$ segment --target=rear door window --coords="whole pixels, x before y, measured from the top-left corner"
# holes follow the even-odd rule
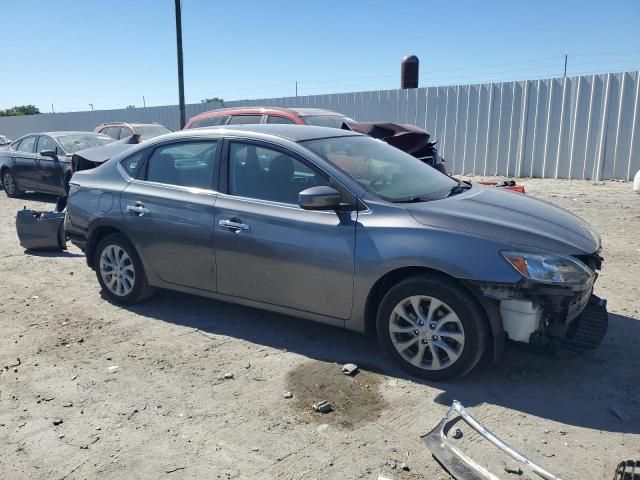
[[[22,140],[20,144],[17,149],[18,151],[28,153],[33,153],[36,139],[35,135],[31,137],[28,137]]]
[[[119,138],[122,139],[130,136],[134,134],[133,133],[132,130],[127,127],[121,127],[120,132]]]
[[[133,178],[137,178],[143,164],[144,155],[147,150],[142,150],[131,156],[122,161],[121,165],[129,175]]]
[[[262,115],[238,115],[236,116],[232,116],[228,124],[257,124],[261,123]]]
[[[228,115],[222,115],[200,120],[194,121],[189,128],[199,128],[213,126],[225,125],[229,117]]]
[[[119,139],[120,127],[108,127],[104,133],[112,138],[116,140]]]
[[[156,148],[147,161],[146,176],[147,181],[165,184],[206,189],[212,189],[212,182],[214,162],[218,144],[218,141],[199,141],[195,142],[185,142],[167,145]]]
[[[293,121],[288,118],[280,116],[269,115],[267,119],[267,123],[270,124],[294,124],[297,123]]]

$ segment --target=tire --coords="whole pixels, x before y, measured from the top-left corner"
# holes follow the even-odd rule
[[[17,198],[23,195],[24,191],[20,190],[16,181],[15,176],[11,170],[5,170],[2,174],[2,185],[4,189],[7,196],[11,198]]]
[[[121,304],[132,304],[139,303],[149,298],[155,291],[154,287],[149,286],[143,266],[134,247],[124,235],[115,233],[107,236],[99,242],[95,252],[94,264],[98,281],[104,292],[113,302]]]
[[[489,343],[489,332],[487,320],[480,304],[465,288],[447,277],[439,275],[421,275],[406,279],[391,288],[383,298],[378,308],[377,321],[377,336],[384,351],[400,366],[414,376],[431,381],[444,381],[461,377],[470,372],[480,361]],[[415,306],[419,309],[420,315],[416,315]]]

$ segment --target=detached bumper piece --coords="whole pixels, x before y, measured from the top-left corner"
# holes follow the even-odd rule
[[[565,338],[560,339],[558,347],[575,354],[579,354],[596,348],[602,341],[608,329],[608,312],[606,307],[607,301],[594,295],[591,295],[588,304],[581,313],[574,321],[569,330]]]
[[[499,477],[490,472],[467,456],[454,445],[449,443],[448,432],[460,418],[483,437],[504,452],[530,469],[540,477],[546,480],[561,480],[509,446],[480,424],[475,418],[468,414],[460,402],[455,400],[443,419],[431,432],[421,437],[437,461],[455,478],[459,480],[499,480]]]
[[[66,237],[64,227],[64,221],[65,213],[62,211],[66,205],[66,196],[63,201],[59,201],[54,211],[44,212],[25,209],[18,211],[16,218],[16,225],[17,233],[21,246],[27,250],[53,250],[55,251],[66,250]]]

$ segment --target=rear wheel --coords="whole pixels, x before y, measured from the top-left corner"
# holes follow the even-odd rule
[[[14,175],[12,171],[6,170],[2,175],[2,184],[4,189],[7,196],[11,198],[15,198],[20,196],[25,193],[19,189]]]
[[[154,293],[154,288],[149,286],[142,264],[132,244],[122,234],[111,234],[100,241],[96,250],[94,263],[98,280],[103,290],[113,302],[124,304],[131,304],[138,303],[147,299]]]
[[[411,374],[421,378],[438,381],[451,379],[463,376],[475,367],[481,358],[488,344],[488,327],[480,305],[466,289],[447,277],[425,275],[410,278],[399,283],[390,289],[384,297],[379,307],[377,319],[377,334],[382,347],[392,359]]]

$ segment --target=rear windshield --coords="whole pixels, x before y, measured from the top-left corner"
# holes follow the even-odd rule
[[[344,122],[354,122],[354,120],[348,117],[339,115],[310,115],[308,116],[303,116],[302,118],[307,125],[321,126],[328,127],[337,128],[341,128]]]
[[[140,126],[134,126],[136,133],[140,135],[143,140],[147,140],[158,136],[166,134],[172,131],[161,125],[142,125]]]
[[[114,141],[111,137],[101,134],[87,133],[85,134],[78,134],[59,136],[56,138],[68,155],[84,149],[102,146]]]

